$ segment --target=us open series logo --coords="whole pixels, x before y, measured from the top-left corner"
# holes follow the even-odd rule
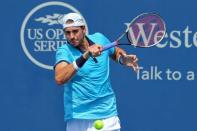
[[[66,39],[63,31],[61,23],[62,23],[61,19],[63,15],[71,12],[75,12],[81,14],[77,9],[70,5],[64,2],[52,1],[53,2],[49,2],[43,3],[37,6],[30,11],[26,16],[23,22],[21,27],[20,34],[21,45],[23,50],[25,54],[28,58],[30,60],[36,65],[42,68],[50,70],[53,70],[53,66],[55,61],[55,53],[57,48],[66,43]],[[87,29],[87,35],[88,33],[88,27]],[[86,26],[87,28],[87,23]]]

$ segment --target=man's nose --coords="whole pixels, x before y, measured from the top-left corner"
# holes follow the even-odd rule
[[[70,38],[73,39],[75,35],[74,34],[72,31],[70,34]]]

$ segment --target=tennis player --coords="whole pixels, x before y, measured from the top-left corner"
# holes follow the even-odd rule
[[[127,55],[123,49],[116,47],[110,49],[102,52],[102,47],[110,42],[104,35],[100,33],[96,33],[91,35],[86,35],[86,30],[85,23],[83,19],[79,14],[75,13],[68,13],[63,18],[63,29],[65,33],[67,39],[67,43],[56,50],[56,63],[54,67],[55,71],[55,78],[57,85],[64,85],[64,104],[65,114],[64,118],[67,124],[67,131],[93,131],[95,130],[93,126],[94,121],[98,119],[103,120],[104,126],[102,130],[109,131],[120,131],[120,124],[117,111],[115,94],[114,93],[110,83],[109,72],[109,59],[111,58],[119,63],[130,67],[137,71],[138,67],[136,55]]]

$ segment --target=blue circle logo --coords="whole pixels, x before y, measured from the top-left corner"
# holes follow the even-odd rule
[[[77,9],[70,5],[64,2],[51,1],[53,2],[49,2],[43,3],[37,6],[30,11],[25,18],[23,22],[21,27],[20,34],[21,45],[24,52],[27,57],[36,65],[42,68],[46,69],[53,70],[53,66],[55,61],[55,52],[57,48],[66,43],[66,39],[64,33],[62,29],[61,20],[62,16],[67,13],[74,12],[81,14]],[[87,29],[87,35],[88,33],[88,27]],[[87,28],[87,23],[86,26]]]

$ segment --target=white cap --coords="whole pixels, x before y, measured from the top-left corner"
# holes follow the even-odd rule
[[[63,27],[64,28],[75,26],[85,26],[85,24],[84,20],[80,14],[76,13],[69,13],[65,15],[64,15],[62,19],[63,25],[62,23]],[[69,20],[72,20],[74,22],[72,23],[65,23]]]

